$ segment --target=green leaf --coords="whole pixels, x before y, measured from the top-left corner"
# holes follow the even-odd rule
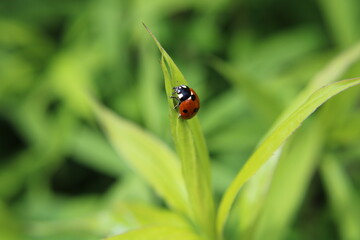
[[[85,127],[78,131],[76,135],[72,137],[73,145],[73,152],[76,157],[76,160],[93,168],[113,176],[118,176],[125,171],[124,164],[116,153],[108,143],[106,138],[99,133],[96,133]],[[101,159],[101,161],[98,160]]]
[[[252,233],[257,226],[257,222],[259,215],[263,212],[264,204],[268,199],[268,194],[270,186],[273,180],[274,171],[277,167],[280,157],[284,149],[279,148],[259,170],[247,183],[239,194],[238,198],[234,204],[233,211],[232,213],[238,222],[240,236],[246,236],[248,240],[252,237]],[[272,219],[270,222],[273,223]],[[231,218],[230,216],[229,222]]]
[[[151,226],[153,227],[148,227],[130,231],[122,234],[107,238],[104,240],[171,240],[185,240],[183,239],[190,240],[201,240],[202,238],[192,232],[191,230],[184,228],[169,227]]]
[[[303,128],[299,129],[289,142],[285,145],[283,153],[275,170],[274,175],[260,214],[257,219],[256,225],[253,230],[252,239],[283,239],[295,214],[303,200],[310,180],[318,164],[317,160],[322,148],[324,136],[319,119],[315,119],[311,124]],[[278,214],[280,208],[283,214]],[[283,197],[286,192],[286,198]]]
[[[153,205],[138,204],[130,203],[123,203],[119,204],[117,200],[112,209],[111,208],[111,213],[116,220],[118,224],[120,223],[129,229],[141,226],[141,227],[150,226],[174,227],[181,228],[190,228],[189,222],[184,216],[177,213],[168,209],[157,207]]]
[[[168,98],[170,114],[170,120],[172,136],[179,156],[181,160],[183,173],[192,213],[191,217],[202,232],[206,235],[207,239],[214,239],[215,235],[214,205],[211,188],[210,164],[207,147],[205,141],[197,116],[189,120],[179,119],[177,111],[173,109],[175,105],[173,99]],[[165,80],[165,87],[167,96],[171,96],[173,87],[183,84],[188,85],[182,74],[173,61],[163,48],[159,42],[149,29],[144,25],[156,43],[161,53],[161,65]]]
[[[226,192],[220,204],[217,219],[217,228],[218,234],[222,234],[225,223],[232,205],[240,189],[247,180],[254,175],[257,171],[287,139],[302,123],[305,119],[321,105],[333,96],[353,86],[360,84],[360,78],[356,78],[352,79],[340,81],[323,87],[315,92],[302,104],[280,123],[277,126],[263,141],[257,149],[248,160]]]
[[[344,115],[343,111],[352,105],[347,103],[343,106],[339,98],[336,105],[341,105],[340,110],[329,105],[331,112],[325,111],[314,121],[312,123],[311,127],[307,126],[306,130],[306,134],[296,136],[291,143],[290,154],[285,153],[280,148],[276,152],[246,185],[239,195],[239,200],[234,205],[234,209],[241,209],[239,213],[234,213],[240,217],[240,227],[242,236],[249,234],[254,239],[262,239],[266,238],[275,239],[280,239],[290,223],[290,221],[297,210],[302,199],[309,177],[313,172],[317,162],[316,157],[317,153],[322,145],[323,138],[319,139],[319,136],[323,136],[322,132],[317,133],[323,125],[319,120],[334,120],[331,114],[341,113],[339,115]],[[360,56],[360,45],[358,44],[337,56],[322,70],[312,79],[305,90],[301,92],[288,108],[284,112],[277,122],[280,123],[307,99],[315,90],[324,85],[334,81],[342,75]],[[273,170],[265,166],[271,163],[279,150],[283,153],[281,159],[286,158],[286,161],[281,160],[278,164],[273,177]],[[280,208],[284,209],[283,214],[279,215],[274,215],[274,211]],[[283,197],[283,192],[289,193],[286,202],[282,201]],[[267,183],[272,183],[269,190],[269,185],[259,181],[260,178]],[[256,219],[256,226],[252,225]],[[325,117],[324,112],[329,112]],[[300,157],[302,161],[297,161]]]
[[[341,77],[347,69],[355,63],[355,62],[359,60],[360,56],[360,42],[359,42],[337,56],[319,72],[313,78],[308,85],[305,90],[302,91],[285,111],[283,112],[274,125],[275,127],[291,114],[293,110],[297,108],[307,100],[313,92],[323,86],[331,83],[335,81]]]
[[[96,115],[112,145],[117,152],[122,155],[129,165],[150,184],[167,203],[170,207],[185,214],[188,213],[187,200],[184,181],[181,175],[181,170],[180,165],[176,156],[164,143],[160,141],[150,134],[141,129],[137,126],[116,115],[104,107],[92,101],[92,105]]]
[[[321,175],[323,180],[324,180],[326,191],[329,196],[330,200],[330,204],[332,208],[334,216],[334,220],[337,224],[339,229],[339,233],[342,239],[360,239],[360,231],[359,227],[360,221],[360,211],[358,203],[359,199],[358,194],[349,177],[347,173],[340,164],[340,159],[336,159],[335,156],[329,155],[322,161],[320,168]]]
[[[359,6],[357,1],[351,0],[334,0],[332,1],[320,0],[318,4],[319,4],[319,9],[322,13],[325,22],[330,30],[337,45],[341,47],[347,46],[357,40],[359,35],[358,22],[358,14]]]

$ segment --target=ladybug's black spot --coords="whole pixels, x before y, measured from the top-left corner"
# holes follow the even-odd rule
[[[194,110],[195,113],[199,111],[198,110],[200,109],[196,108]]]
[[[191,95],[191,98],[194,102],[196,100],[196,96],[195,95]]]
[[[183,109],[183,113],[187,113],[189,111],[185,109],[184,111]]]

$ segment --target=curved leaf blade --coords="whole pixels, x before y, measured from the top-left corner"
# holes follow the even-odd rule
[[[360,78],[355,78],[337,82],[324,86],[315,92],[291,114],[286,118],[265,138],[261,144],[245,164],[227,190],[220,204],[217,217],[217,233],[221,236],[228,215],[234,201],[239,191],[245,182],[256,173],[256,172],[269,158],[287,139],[301,124],[304,120],[320,106],[330,98],[343,91],[360,83]]]
[[[116,151],[121,155],[134,170],[146,180],[167,203],[171,208],[185,214],[188,212],[186,191],[184,181],[182,176],[179,161],[173,152],[162,142],[150,134],[141,129],[137,126],[116,115],[112,112],[99,104],[92,102],[93,109],[108,138]]]

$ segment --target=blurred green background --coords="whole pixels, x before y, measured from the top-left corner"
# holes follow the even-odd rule
[[[168,108],[159,61],[161,55],[142,25],[143,21],[151,29],[201,98],[202,108],[198,115],[206,138],[212,162],[214,195],[217,203],[231,181],[279,115],[297,95],[331,60],[360,41],[360,2],[356,0],[319,0],[315,1],[259,0],[252,1],[128,0],[68,0],[62,1],[40,0],[0,0],[0,239],[96,239],[125,230],[133,224],[123,220],[127,204],[134,203],[164,206],[162,202],[143,180],[136,175],[113,150],[87,107],[86,93],[90,94],[121,116],[139,125],[172,146],[168,121]],[[297,208],[283,239],[353,239],[353,225],[359,224],[360,168],[360,91],[358,87],[341,94],[321,108],[304,126],[286,148],[295,150],[292,167],[296,172],[296,162],[304,160],[301,144],[315,138],[311,164],[314,165],[303,178],[306,183],[303,191],[299,191]],[[335,80],[360,76],[360,57],[358,52],[350,68],[343,69]],[[228,232],[229,239],[236,235],[233,230]],[[333,65],[334,72],[342,66]],[[353,219],[349,213],[356,213]]]

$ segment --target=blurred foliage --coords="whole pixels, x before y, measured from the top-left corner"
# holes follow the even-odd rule
[[[198,115],[211,157],[213,189],[216,205],[233,179],[270,128],[304,88],[311,92],[330,82],[360,76],[360,28],[360,2],[355,0],[286,1],[282,0],[243,1],[135,0],[52,1],[48,0],[1,0],[0,5],[0,233],[1,239],[97,239],[146,225],[167,223],[166,228],[158,229],[165,232],[180,226],[190,235],[182,217],[167,210],[160,191],[151,189],[145,178],[140,178],[127,163],[126,155],[117,154],[108,142],[88,106],[88,93],[142,131],[150,134],[169,148],[174,148],[170,135],[169,109],[159,62],[159,53],[140,22],[145,22],[153,31],[201,98],[202,108]],[[266,236],[275,239],[359,239],[360,211],[359,205],[360,189],[360,88],[356,87],[341,94],[322,106],[286,144],[242,190],[227,225],[225,239],[262,239]],[[144,145],[141,134],[132,140]],[[133,144],[129,151],[137,152]],[[140,147],[139,152],[146,156]]]

